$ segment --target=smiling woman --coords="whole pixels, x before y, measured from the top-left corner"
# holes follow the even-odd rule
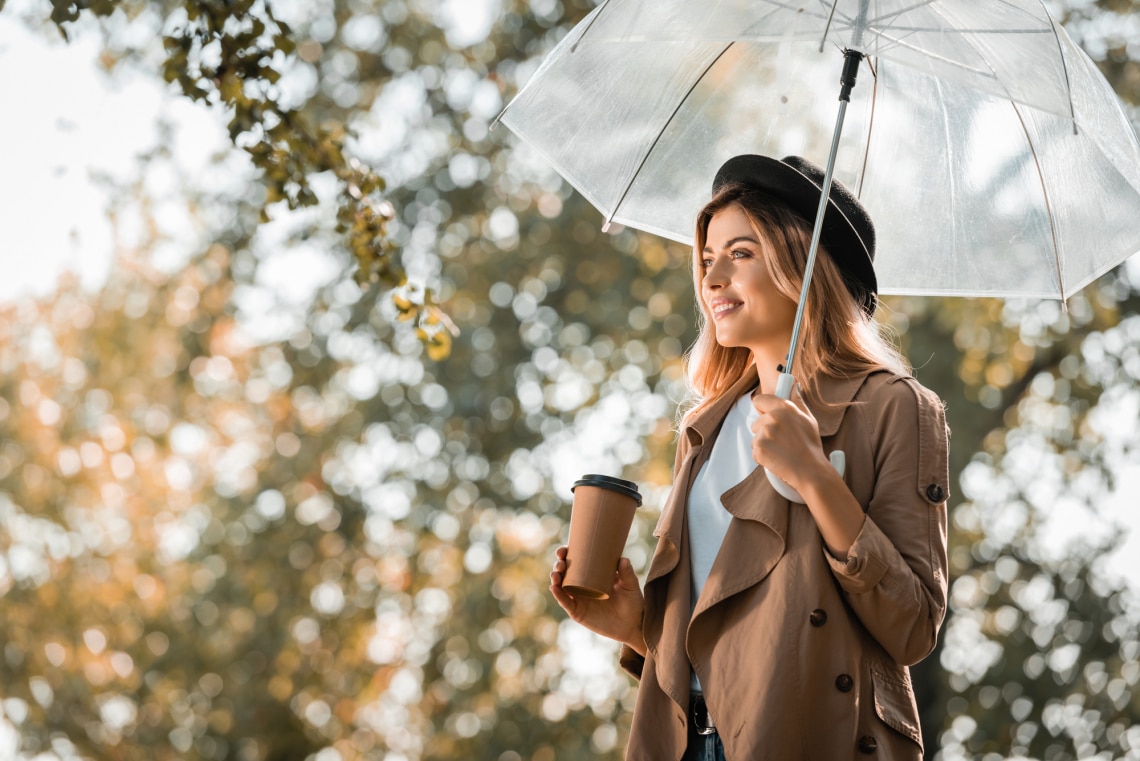
[[[765,757],[849,759],[872,752],[889,759],[921,759],[923,742],[908,667],[932,652],[946,608],[947,429],[940,400],[910,377],[897,351],[882,339],[875,326],[874,228],[858,201],[840,185],[833,186],[823,226],[823,249],[807,293],[798,374],[805,386],[789,400],[773,394],[793,329],[823,171],[803,159],[738,156],[718,171],[711,200],[698,214],[692,267],[702,322],[687,365],[695,402],[682,421],[671,494],[654,534],[660,538],[642,590],[629,559],[621,559],[608,600],[577,599],[562,589],[566,551],[560,547],[551,577],[551,593],[576,622],[623,643],[621,665],[641,681],[626,758],[716,761]],[[803,496],[803,506],[790,502],[769,483],[768,470]],[[833,469],[828,455],[847,452],[847,471]]]

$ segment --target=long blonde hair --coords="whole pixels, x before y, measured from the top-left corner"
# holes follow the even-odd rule
[[[759,190],[740,184],[729,184],[719,189],[698,215],[691,263],[696,299],[699,307],[698,337],[686,356],[686,376],[697,403],[685,412],[686,417],[720,397],[745,375],[752,361],[749,348],[725,347],[717,342],[701,297],[702,259],[710,221],[717,213],[734,206],[741,209],[762,242],[762,257],[779,291],[798,305],[811,239],[811,226],[780,201]],[[821,376],[846,377],[862,374],[876,368],[885,368],[900,374],[910,374],[909,365],[894,345],[885,338],[881,327],[864,310],[850,290],[839,267],[822,246],[816,260],[803,319],[794,372],[808,402],[814,406],[824,405],[818,386]]]

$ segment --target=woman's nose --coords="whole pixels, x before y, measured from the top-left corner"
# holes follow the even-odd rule
[[[723,260],[719,259],[715,259],[706,269],[703,280],[706,287],[713,288],[717,288],[721,287],[727,283],[728,275],[728,271],[726,267],[722,265]]]

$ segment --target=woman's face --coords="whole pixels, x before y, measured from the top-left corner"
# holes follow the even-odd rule
[[[764,346],[779,352],[789,341],[797,304],[778,290],[764,259],[762,247],[770,245],[762,241],[739,206],[733,205],[716,214],[709,223],[704,250],[700,256],[701,278],[701,301],[706,314],[713,325],[717,342],[726,347],[747,347],[755,353]]]

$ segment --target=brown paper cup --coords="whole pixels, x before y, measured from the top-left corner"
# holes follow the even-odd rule
[[[637,508],[643,502],[635,483],[608,476],[590,474],[577,481],[572,489],[574,496],[571,518],[570,535],[562,587],[570,595],[593,599],[607,599],[613,586],[615,573]]]

